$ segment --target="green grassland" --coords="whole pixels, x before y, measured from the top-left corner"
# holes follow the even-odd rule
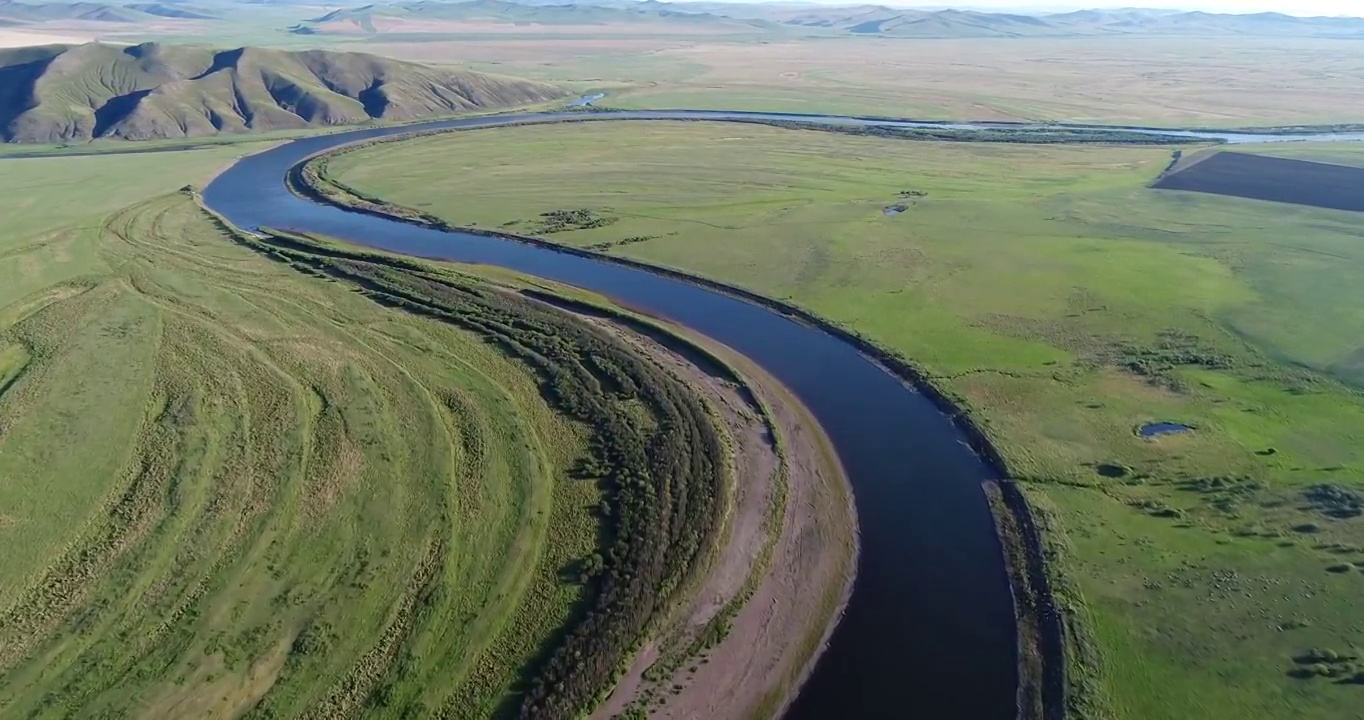
[[[1364,93],[1356,79],[1364,54],[1351,43],[1321,39],[1220,37],[1175,38],[1154,36],[990,39],[794,38],[736,39],[699,35],[690,40],[602,37],[543,39],[540,43],[485,36],[474,53],[465,41],[396,42],[380,35],[358,45],[392,56],[434,63],[458,63],[468,68],[612,89],[603,105],[625,108],[701,108],[861,114],[930,119],[1030,120],[1212,127],[1350,123],[1364,121]]]
[[[1255,154],[1359,167],[1364,167],[1364,143],[1352,142],[1348,143],[1332,142],[1291,142],[1255,146],[1248,148],[1237,148],[1241,152],[1249,152]]]
[[[147,193],[149,182],[121,188],[96,161],[115,163],[122,175],[165,177],[171,167],[188,181],[184,158],[166,156],[141,169],[142,156],[33,161],[6,179],[50,177],[57,203],[10,204],[6,212],[45,232],[7,249],[15,282],[4,282],[5,339],[30,365],[3,397],[4,436],[3,491],[4,576],[3,701],[5,710],[227,717],[251,708],[269,691],[272,706],[288,717],[354,676],[391,671],[400,648],[383,646],[390,629],[415,621],[417,592],[435,586],[448,596],[406,650],[411,664],[395,694],[434,701],[478,670],[484,702],[495,700],[537,638],[562,623],[581,589],[559,581],[557,567],[596,548],[595,486],[559,481],[586,441],[583,431],[548,410],[526,372],[458,331],[430,322],[412,322],[355,295],[312,281],[225,242],[185,195],[164,196],[101,220],[96,200],[108,190],[110,206]],[[54,218],[92,217],[84,226],[50,231]],[[468,411],[455,416],[445,399]]]
[[[530,235],[696,273],[801,305],[908,358],[972,412],[1041,504],[1053,509],[1053,542],[1068,549],[1063,563],[1089,606],[1103,661],[1085,669],[1105,678],[1096,702],[1120,718],[1353,718],[1361,636],[1354,600],[1364,582],[1359,511],[1364,505],[1364,313],[1364,290],[1356,280],[1364,265],[1357,214],[1146,189],[1170,160],[1170,149],[911,142],[744,125],[618,122],[514,128],[446,134],[372,146],[328,159],[326,174],[361,192],[460,224]],[[1196,432],[1147,441],[1135,432],[1144,422],[1187,422]]]
[[[637,108],[709,108],[886,115],[941,119],[1056,120],[1172,126],[1227,126],[1349,123],[1364,120],[1364,91],[1356,80],[1364,55],[1355,43],[1337,39],[1213,35],[1180,37],[1143,33],[1106,37],[910,38],[836,36],[826,29],[777,25],[747,32],[742,21],[709,22],[605,20],[600,24],[554,24],[504,17],[500,25],[439,18],[451,8],[430,4],[412,7],[411,19],[418,22],[407,31],[295,34],[287,29],[324,13],[313,6],[256,5],[223,13],[223,19],[187,24],[139,25],[109,24],[103,38],[137,43],[150,38],[177,43],[364,51],[404,60],[536,79],[575,89],[610,89],[609,106]],[[530,15],[554,14],[556,10],[511,8]],[[340,14],[374,14],[361,7]]]
[[[715,437],[703,408],[678,385],[580,325],[455,270],[389,264],[380,258],[234,238],[176,187],[203,179],[251,146],[236,145],[181,152],[6,160],[0,196],[7,223],[0,274],[0,578],[0,713],[8,717],[410,717],[567,716],[610,682],[617,667],[712,543],[718,500]],[[603,610],[601,597],[631,602],[647,590],[653,602]],[[658,512],[676,513],[666,532],[643,520]],[[566,656],[592,657],[565,678]],[[499,334],[512,327],[532,328],[523,341]],[[592,391],[597,371],[619,385]],[[633,481],[648,463],[656,484]],[[599,552],[594,573],[574,569]]]

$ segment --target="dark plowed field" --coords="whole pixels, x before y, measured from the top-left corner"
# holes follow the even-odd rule
[[[1152,186],[1159,189],[1181,190],[1233,196],[1342,210],[1364,211],[1364,168],[1229,152],[1223,152],[1163,177]]]

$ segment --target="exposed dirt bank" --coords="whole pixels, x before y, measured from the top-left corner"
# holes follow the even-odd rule
[[[1014,598],[1015,613],[1019,636],[1019,665],[1018,720],[1066,720],[1065,651],[1061,616],[1057,607],[1039,530],[1032,509],[1016,483],[1005,480],[985,484],[985,489],[1002,543]]]
[[[734,484],[724,541],[691,596],[640,651],[592,719],[605,720],[630,711],[646,713],[649,718],[713,718],[717,720],[742,720],[775,715],[795,694],[835,626],[851,590],[857,548],[856,523],[848,482],[827,439],[801,404],[775,380],[726,346],[675,328],[667,328],[703,350],[701,354],[643,323],[626,323],[582,307],[535,295],[601,326],[634,345],[703,395],[732,439]]]

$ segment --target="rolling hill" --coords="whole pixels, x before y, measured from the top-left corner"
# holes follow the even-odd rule
[[[255,48],[223,50],[149,43],[131,47],[93,43],[0,50],[0,138],[7,142],[68,142],[103,137],[130,139],[168,138],[358,123],[373,119],[406,120],[432,115],[527,104],[566,96],[568,92],[553,86],[471,72],[441,70],[366,54],[317,51],[293,52]]]
[[[946,38],[961,37],[1097,36],[1131,34],[1216,36],[1220,35],[1352,37],[1364,34],[1364,18],[1297,17],[1277,13],[1233,14],[1198,12],[1176,12],[1144,9],[1088,10],[1057,14],[1033,15],[949,9],[929,11],[863,5],[847,7],[807,8],[781,19],[782,24],[835,29],[854,34],[900,37]]]
[[[1054,26],[1078,34],[1142,33],[1202,35],[1297,36],[1353,36],[1364,32],[1364,18],[1336,17],[1300,17],[1270,12],[1243,14],[1211,13],[1198,11],[1180,12],[1130,9],[1106,11],[1095,10],[1049,15],[1042,18]]]
[[[521,25],[597,25],[666,22],[684,23],[690,26],[705,25],[721,25],[744,29],[770,28],[774,23],[762,19],[740,18],[691,10],[684,5],[650,0],[625,4],[606,4],[559,2],[552,4],[509,2],[505,0],[469,0],[465,2],[443,2],[439,0],[410,0],[401,2],[337,9],[309,20],[292,29],[297,33],[339,32],[440,31],[439,23],[487,22]]]
[[[460,3],[437,0],[402,0],[333,10],[296,27],[295,33],[440,32],[454,29],[450,24],[475,22],[520,25],[602,25],[632,23],[684,23],[689,26],[725,26],[749,30],[782,30],[799,33],[917,38],[1050,37],[1141,34],[1211,36],[1364,37],[1364,18],[1304,18],[1275,13],[1235,14],[1138,9],[1092,10],[1047,14],[1025,14],[953,9],[925,10],[871,5],[828,6],[790,3],[662,2],[655,0],[468,0]]]
[[[12,0],[0,0],[0,19],[7,20],[17,23],[29,23],[59,21],[79,21],[132,23],[152,19],[150,14],[132,7],[89,2],[55,3],[42,3],[16,2]]]
[[[933,12],[898,12],[887,17],[872,17],[844,28],[850,33],[865,34],[883,34],[901,37],[1011,37],[1058,34],[1058,28],[1053,24],[1035,16],[956,10],[944,10]]]
[[[156,2],[151,3],[129,4],[128,8],[151,15],[159,17],[178,19],[213,19],[218,16],[209,10],[185,5]]]

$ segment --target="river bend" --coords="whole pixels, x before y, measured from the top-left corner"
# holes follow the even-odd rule
[[[593,290],[716,339],[752,359],[794,391],[811,410],[833,442],[852,482],[861,535],[861,550],[853,592],[844,616],[787,719],[897,718],[1011,720],[1015,713],[1017,650],[1011,596],[1000,547],[981,486],[992,470],[969,448],[956,426],[927,399],[840,339],[769,309],[692,283],[640,269],[494,237],[436,230],[316,204],[291,194],[283,184],[288,169],[314,154],[349,143],[403,133],[570,120],[794,120],[841,124],[966,128],[999,127],[986,124],[927,123],[830,116],[682,110],[515,114],[437,121],[398,127],[368,128],[300,139],[240,160],[204,189],[204,203],[241,228],[274,227],[328,235],[393,252],[455,261],[489,264]],[[1270,142],[1297,137],[1210,132],[1159,131],[1231,142]],[[1316,139],[1364,139],[1341,134]]]

